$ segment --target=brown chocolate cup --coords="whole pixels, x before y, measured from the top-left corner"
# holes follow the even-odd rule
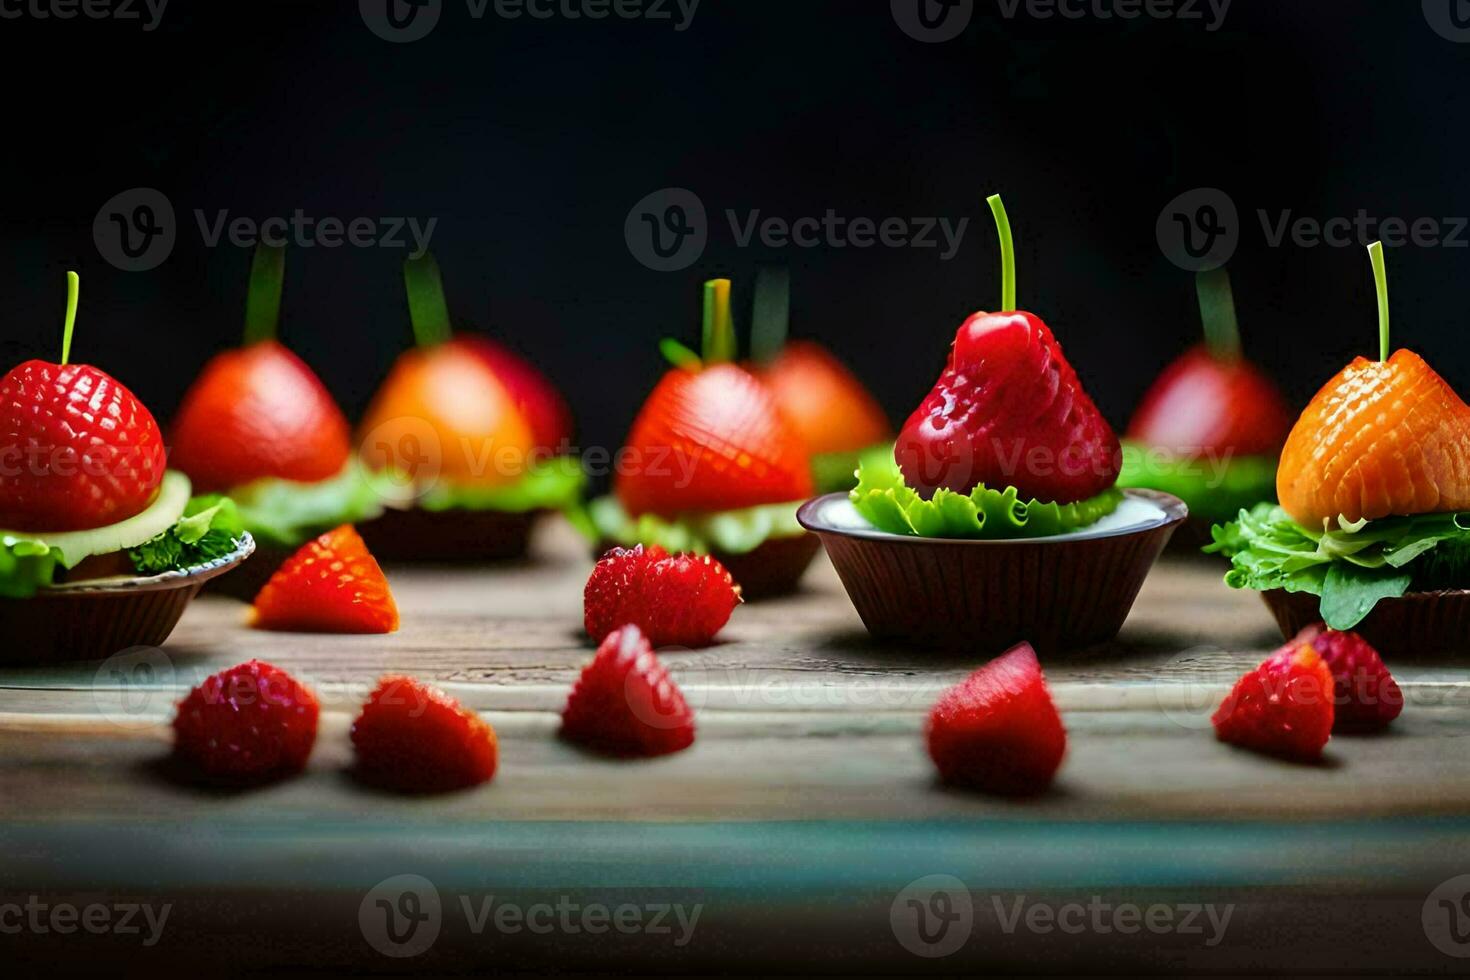
[[[740,588],[742,598],[749,602],[793,594],[820,547],[818,539],[809,533],[796,536],[769,539],[749,552],[737,554],[712,549],[711,555],[723,565]],[[610,540],[604,540],[598,545],[594,557],[600,557],[612,548],[631,546]]]
[[[388,509],[382,516],[359,525],[358,529],[372,553],[381,561],[394,563],[425,562],[454,563],[515,560],[527,557],[533,526],[547,511],[541,510],[520,513],[453,509],[442,511]]]
[[[0,599],[0,633],[6,640],[0,647],[0,666],[34,666],[65,661],[103,659],[135,646],[161,646],[172,632],[187,607],[205,583],[235,569],[254,551],[254,541],[247,534],[236,552],[202,566],[150,577],[73,583],[43,590],[30,599]]]
[[[832,494],[807,502],[798,513],[798,520],[820,538],[869,633],[880,641],[971,652],[981,656],[999,653],[1024,640],[1044,656],[1068,653],[1112,640],[1120,630],[1149,571],[1179,524],[1187,518],[1187,507],[1175,497],[1157,491],[1129,489],[1126,495],[1154,503],[1164,512],[1157,523],[1094,534],[1084,532],[1038,539],[978,540],[923,538],[833,525],[822,516],[826,505],[846,495]]]
[[[1379,600],[1370,615],[1353,629],[1386,658],[1404,660],[1450,658],[1470,654],[1470,589],[1407,594],[1403,597]],[[1321,623],[1320,598],[1311,594],[1273,590],[1261,593],[1284,637],[1290,639],[1307,626]]]

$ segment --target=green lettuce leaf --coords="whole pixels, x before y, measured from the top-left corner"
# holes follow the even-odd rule
[[[1118,487],[1150,489],[1172,494],[1185,502],[1192,518],[1211,523],[1223,523],[1234,518],[1239,511],[1263,501],[1275,501],[1277,460],[1273,457],[1247,456],[1218,460],[1202,459],[1192,460],[1170,457],[1137,442],[1124,442],[1122,471],[1118,481]]]
[[[392,473],[374,471],[362,466],[354,457],[337,476],[313,484],[276,479],[264,479],[231,490],[228,495],[235,503],[245,527],[264,546],[293,550],[322,533],[344,524],[363,522],[381,516],[385,504],[407,503],[410,495]]]
[[[130,550],[129,558],[140,575],[154,575],[204,564],[232,553],[246,529],[237,506],[230,498],[216,495],[192,498],[183,517],[169,530]]]
[[[11,599],[31,598],[39,589],[52,584],[61,556],[59,550],[51,548],[40,541],[6,535],[0,542],[0,598]]]
[[[1000,491],[978,486],[968,496],[941,489],[928,501],[904,483],[901,471],[891,454],[872,454],[863,459],[857,488],[849,496],[858,512],[876,527],[889,533],[941,538],[1006,539],[1042,537],[1064,533],[1090,525],[1115,511],[1124,496],[1116,487],[1090,499],[1069,504],[1022,501],[1015,486]]]
[[[1224,581],[1233,588],[1303,592],[1321,597],[1320,610],[1328,627],[1341,630],[1352,629],[1370,613],[1378,601],[1416,591],[1470,587],[1470,513],[1434,514],[1366,521],[1333,529],[1308,529],[1297,524],[1278,505],[1264,503],[1240,512],[1235,521],[1212,528],[1213,542],[1203,550],[1228,556],[1233,564]]]
[[[586,484],[586,476],[579,461],[575,457],[561,456],[533,466],[521,480],[504,486],[478,486],[441,481],[426,492],[417,505],[428,511],[466,510],[520,513],[536,510],[566,510],[578,504]]]
[[[729,511],[681,515],[676,518],[665,518],[650,514],[634,518],[628,515],[616,498],[610,496],[592,500],[574,521],[594,542],[611,541],[624,546],[639,544],[660,546],[671,552],[681,552],[746,554],[769,539],[801,536],[805,532],[795,518],[800,501]]]
[[[892,455],[893,443],[886,442],[856,451],[827,453],[813,456],[812,461],[813,481],[818,494],[852,490],[857,482],[857,471],[866,459],[875,455]]]

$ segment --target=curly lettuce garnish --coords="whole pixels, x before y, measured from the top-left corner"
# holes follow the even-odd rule
[[[635,518],[627,514],[617,499],[610,496],[590,501],[577,524],[596,542],[609,541],[625,546],[638,544],[657,545],[671,552],[747,554],[770,539],[798,537],[806,533],[795,518],[800,502],[767,505],[737,510],[681,515],[671,519],[648,513]]]
[[[1066,504],[1021,500],[1015,486],[1000,491],[978,485],[968,496],[942,489],[927,501],[904,483],[901,470],[891,456],[868,455],[863,459],[857,488],[849,496],[858,512],[877,528],[894,534],[940,538],[983,539],[1012,539],[1051,536],[1086,527],[1115,511],[1124,497],[1115,487],[1087,500]]]
[[[1179,497],[1188,507],[1191,518],[1212,523],[1229,521],[1242,510],[1264,501],[1275,501],[1277,460],[1273,457],[1249,456],[1222,458],[1186,458],[1171,456],[1138,443],[1124,441],[1123,446],[1123,463],[1117,486],[1157,490]]]
[[[169,530],[132,549],[128,553],[135,569],[142,575],[155,575],[205,564],[228,555],[235,551],[245,529],[239,510],[230,498],[217,495],[194,497],[187,507],[184,516]]]
[[[418,506],[428,511],[466,510],[523,513],[535,510],[564,510],[574,507],[580,499],[586,483],[586,476],[578,459],[568,456],[561,456],[533,465],[521,479],[511,484],[498,486],[479,486],[442,481],[428,490],[418,502]]]
[[[335,477],[311,484],[278,479],[264,479],[230,490],[229,495],[236,504],[245,527],[262,545],[289,550],[297,548],[323,532],[347,523],[361,523],[381,515],[385,504],[406,502],[409,495],[392,473],[373,471],[354,459]]]
[[[1213,543],[1203,550],[1227,556],[1233,564],[1224,581],[1232,587],[1266,591],[1275,589],[1319,595],[1322,618],[1330,628],[1347,631],[1359,624],[1382,599],[1399,597],[1410,591],[1470,588],[1470,513],[1434,514],[1341,524],[1338,529],[1309,529],[1296,524],[1280,506],[1264,503],[1240,512],[1236,520],[1212,529]]]

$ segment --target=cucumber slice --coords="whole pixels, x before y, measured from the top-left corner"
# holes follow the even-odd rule
[[[154,501],[143,511],[126,520],[100,528],[81,531],[46,533],[0,531],[0,546],[22,542],[36,542],[59,553],[59,561],[66,568],[72,568],[88,557],[120,551],[138,546],[173,527],[183,515],[191,497],[192,485],[186,475],[176,471],[167,471]]]

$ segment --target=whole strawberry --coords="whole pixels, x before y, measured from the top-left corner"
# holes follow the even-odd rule
[[[1240,679],[1212,717],[1218,739],[1247,749],[1292,760],[1309,762],[1319,760],[1334,727],[1333,673],[1312,645],[1287,646],[1268,657],[1263,663]]]
[[[358,775],[372,784],[402,792],[447,792],[480,784],[493,778],[498,766],[498,743],[494,729],[476,714],[442,692],[407,676],[388,676],[381,679],[352,726],[351,738],[355,749]]]
[[[694,718],[683,696],[636,625],[628,625],[608,634],[572,689],[562,715],[562,737],[596,751],[615,756],[657,756],[679,751],[691,745],[695,738]]]
[[[944,782],[1002,795],[1034,795],[1050,786],[1066,752],[1067,737],[1033,648],[1024,642],[974,672],[967,679],[943,694],[931,710],[927,727],[928,751]]]
[[[0,524],[1,529],[21,531],[66,531],[95,529],[131,518],[149,506],[166,470],[164,439],[155,418],[130,390],[96,367],[68,363],[79,293],[79,278],[68,272],[68,305],[61,364],[30,360],[14,368],[0,380]]]
[[[740,597],[740,588],[720,563],[709,556],[682,554],[671,556],[661,547],[638,545],[631,549],[613,548],[597,563],[584,589],[584,622],[587,633],[597,642],[619,627],[630,623],[639,627],[654,647],[673,645],[693,647],[708,645],[727,622]]]
[[[319,704],[313,692],[278,667],[254,660],[208,677],[179,704],[173,724],[176,756],[206,775],[222,779],[261,780],[297,772],[304,767],[315,742],[319,717]]]
[[[1305,628],[1288,646],[1310,646],[1323,658],[1332,674],[1334,686],[1334,732],[1369,732],[1383,730],[1402,712],[1404,701],[1403,693],[1374,648],[1357,633],[1332,630],[1321,624]]]

